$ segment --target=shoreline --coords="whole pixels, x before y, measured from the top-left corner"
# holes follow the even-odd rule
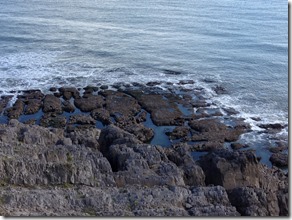
[[[2,202],[0,213],[5,216],[29,215],[44,216],[186,216],[288,216],[288,170],[284,171],[274,166],[269,167],[261,163],[256,151],[241,141],[241,135],[251,133],[251,127],[241,119],[234,117],[237,113],[231,109],[224,110],[213,108],[212,104],[202,96],[200,89],[192,90],[179,86],[169,85],[169,89],[162,89],[159,82],[153,82],[146,85],[137,83],[130,86],[121,84],[113,90],[107,86],[97,87],[88,86],[83,89],[71,87],[51,88],[51,94],[44,94],[39,90],[24,91],[11,107],[6,108],[10,100],[0,99],[1,109],[10,120],[0,125],[0,159],[1,187],[0,197]],[[288,143],[279,140],[278,146],[270,146],[270,154],[274,165],[285,167],[288,163]],[[267,134],[282,130],[283,124],[261,124]],[[193,84],[193,81],[181,81],[181,85]]]
[[[73,125],[75,126],[79,124],[69,120],[72,115],[83,116],[89,116],[91,126],[101,129],[110,124],[115,124],[119,123],[114,111],[120,108],[107,109],[106,104],[107,91],[121,92],[122,96],[126,96],[132,98],[132,102],[136,102],[140,109],[130,116],[133,117],[143,112],[144,121],[141,121],[137,124],[142,124],[145,129],[152,129],[152,135],[146,143],[157,144],[165,147],[169,147],[181,142],[190,142],[199,142],[202,140],[192,140],[191,135],[187,135],[179,137],[171,136],[171,131],[177,126],[182,127],[185,123],[189,129],[185,129],[185,132],[190,132],[191,127],[187,125],[190,120],[214,119],[215,123],[221,123],[225,125],[229,128],[233,128],[237,125],[245,127],[234,141],[220,141],[219,148],[236,149],[243,148],[255,150],[257,155],[263,158],[262,162],[270,167],[273,165],[269,159],[273,154],[281,152],[287,155],[288,147],[288,139],[277,136],[283,129],[287,129],[287,126],[279,123],[264,123],[261,118],[255,117],[247,121],[246,119],[237,116],[241,113],[232,108],[220,108],[205,97],[201,88],[189,88],[184,86],[194,85],[194,80],[181,80],[176,86],[168,82],[166,87],[161,87],[162,81],[155,81],[144,84],[137,83],[129,84],[120,83],[110,86],[106,85],[96,86],[89,86],[82,88],[69,87],[51,88],[49,92],[44,93],[37,89],[21,91],[14,91],[16,96],[1,96],[0,103],[0,124],[8,123],[9,119],[15,118],[24,123],[33,124],[37,124],[46,127],[57,127],[66,128]],[[153,93],[160,97],[155,101],[163,102],[164,96],[173,96],[171,105],[167,106],[163,104],[166,111],[177,111],[171,116],[172,120],[177,117],[176,121],[168,121],[166,116],[161,123],[158,119],[153,118],[152,109],[147,107],[148,100],[144,103],[132,92],[137,90],[145,92],[150,98]],[[51,94],[58,106],[52,107],[59,109],[44,110],[44,100],[46,96]],[[225,88],[218,86],[212,89],[218,94],[226,93]],[[255,131],[249,121],[250,120],[260,123]],[[248,139],[256,139],[262,136],[267,142],[258,140],[253,143],[248,141]],[[287,161],[284,165],[276,161],[274,165],[286,168],[288,163]],[[86,102],[92,102],[96,102],[96,106],[85,107]],[[204,151],[203,147],[197,146],[194,150]],[[122,109],[127,114],[134,109]],[[100,118],[99,114],[106,114],[108,118]],[[160,109],[159,102],[153,109]],[[55,125],[51,121],[55,119],[59,125]],[[11,98],[15,99],[11,107]],[[158,112],[160,118],[164,113]],[[96,96],[98,100],[90,99]],[[124,129],[122,124],[117,126]],[[123,118],[124,122],[130,118]],[[212,142],[219,142],[213,138]],[[206,147],[205,152],[211,149]],[[103,111],[95,112],[98,109]],[[212,138],[209,140],[205,138],[208,143]],[[120,107],[124,103],[119,103]],[[114,94],[111,98],[115,99]],[[283,157],[281,154],[276,156]],[[269,145],[264,147],[260,145]],[[77,100],[81,100],[79,104]]]

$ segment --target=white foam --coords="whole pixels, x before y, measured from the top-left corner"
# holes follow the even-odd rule
[[[263,129],[258,126],[259,124],[272,123],[288,124],[288,113],[275,110],[275,103],[261,103],[254,94],[228,95],[229,94],[217,95],[212,87],[221,83],[220,75],[214,75],[212,84],[202,80],[194,79],[194,75],[186,73],[179,75],[170,75],[160,70],[150,69],[133,69],[125,66],[116,68],[105,68],[95,63],[85,62],[78,62],[61,60],[63,56],[62,52],[42,51],[40,52],[24,52],[5,55],[0,55],[0,72],[1,76],[0,87],[2,94],[10,94],[11,90],[17,91],[31,89],[40,89],[45,92],[51,87],[59,87],[63,85],[67,86],[84,87],[88,85],[105,84],[111,85],[119,82],[130,83],[136,82],[145,83],[152,81],[159,81],[170,82],[177,86],[180,80],[186,80],[193,79],[196,83],[183,85],[186,89],[193,89],[202,88],[203,95],[211,105],[210,107],[223,109],[224,108],[233,108],[239,112],[235,117],[243,118],[249,123],[254,131],[262,131]],[[256,121],[251,118],[260,117],[262,121]],[[167,83],[163,83],[160,87],[164,89]],[[255,104],[247,100],[255,99]],[[280,135],[285,135],[285,131]]]

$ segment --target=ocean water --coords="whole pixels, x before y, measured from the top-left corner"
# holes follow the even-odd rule
[[[261,117],[263,122],[288,124],[288,5],[286,1],[274,0],[266,1],[262,0],[248,1],[220,0],[186,1],[160,0],[137,1],[131,0],[20,0],[0,1],[0,95],[7,94],[14,90],[19,90],[36,88],[46,91],[53,86],[73,85],[79,87],[100,84],[112,84],[118,82],[137,82],[144,83],[157,80],[176,82],[183,79],[193,79],[196,85],[204,88],[208,97],[220,107],[232,107],[241,112],[239,116],[254,124],[254,130],[259,129],[251,117]],[[217,85],[225,87],[228,94],[218,95],[211,88]],[[179,71],[178,75],[167,74],[166,70]],[[278,135],[287,135],[288,127]]]

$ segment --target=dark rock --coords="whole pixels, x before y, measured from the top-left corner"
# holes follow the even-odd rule
[[[63,95],[61,93],[57,92],[53,93],[54,96],[58,98],[59,98]]]
[[[278,204],[280,211],[279,216],[288,216],[289,214],[289,198],[288,187],[285,187],[287,188],[278,191],[277,196],[278,200]]]
[[[157,81],[152,81],[147,83],[146,84],[146,85],[151,87],[154,86],[159,85],[162,83]]]
[[[49,91],[54,92],[58,91],[57,90],[57,88],[55,87],[51,87],[49,90]]]
[[[150,141],[154,136],[154,132],[153,129],[145,127],[144,125],[140,124],[131,124],[123,128],[126,131],[134,135],[141,141],[145,143]]]
[[[214,151],[201,158],[199,162],[206,176],[206,185],[211,184],[220,185],[227,189],[231,189],[237,187],[250,186],[259,187],[260,185],[259,179],[260,167],[256,158],[255,154],[251,152],[246,152],[238,151],[234,152],[222,149]]]
[[[83,98],[75,99],[74,102],[75,106],[81,110],[81,111],[85,112],[89,112],[95,109],[100,108],[104,105],[105,102],[104,101],[102,96],[98,95],[92,95],[87,98]]]
[[[182,73],[178,71],[170,70],[164,69],[166,70],[163,70],[164,73],[168,75],[181,75]]]
[[[13,106],[5,110],[7,111],[5,112],[7,116],[11,119],[18,119],[21,114],[23,113],[24,109],[24,102],[22,100],[18,99],[17,100],[13,105]]]
[[[40,125],[44,127],[63,128],[67,125],[66,124],[67,121],[65,116],[50,114],[50,113],[48,114],[44,114],[40,120]]]
[[[102,123],[107,125],[111,123],[110,116],[109,112],[106,109],[102,108],[97,108],[99,109],[95,109],[91,112],[91,116],[95,119],[102,122]]]
[[[92,93],[98,91],[98,87],[94,86],[87,86],[84,88],[85,92],[90,93]]]
[[[235,115],[239,113],[238,111],[233,108],[223,108],[224,111],[229,115]]]
[[[71,115],[69,119],[69,124],[79,124],[84,125],[88,124],[95,125],[96,123],[96,121],[89,115],[84,115],[79,114],[75,115]]]
[[[261,128],[263,128],[268,130],[272,129],[273,130],[280,130],[284,128],[286,126],[279,124],[281,123],[276,123],[274,124],[263,124],[257,125]]]
[[[280,145],[276,147],[270,147],[269,150],[271,153],[278,153],[283,151],[288,150],[288,146],[284,145]]]
[[[281,167],[287,167],[288,165],[288,156],[287,154],[279,153],[273,153],[270,158],[271,163],[276,166]]]
[[[145,122],[147,119],[147,112],[145,111],[140,112],[136,117],[135,115],[135,118],[137,123]]]
[[[228,193],[231,204],[234,205],[239,213],[244,216],[279,216],[279,209],[278,202],[276,194],[271,192],[267,192],[262,189],[258,188],[244,187],[240,187],[242,188],[236,188],[232,190]]]
[[[62,107],[63,111],[70,113],[74,112],[75,111],[75,107],[68,101],[63,101],[62,103]]]
[[[213,90],[219,95],[223,94],[227,94],[227,92],[226,88],[225,88],[221,86],[218,85],[214,87]]]
[[[25,90],[27,91],[23,91],[23,95],[20,97],[18,98],[22,98],[25,102],[25,100],[33,99],[42,100],[44,98],[44,94],[39,90]]]
[[[195,143],[191,145],[191,150],[194,151],[203,152],[207,152],[218,149],[223,149],[224,147],[224,143],[219,141],[214,140],[212,141],[200,141],[197,143],[196,141]]]
[[[238,143],[231,143],[231,148],[235,150],[237,150],[242,148],[246,148],[249,146],[244,144]]]
[[[60,88],[59,89],[60,93],[62,94],[64,99],[67,100],[71,99],[71,97],[75,97],[73,98],[76,99],[80,98],[80,95],[78,90],[74,87],[62,87]]]
[[[190,154],[189,148],[187,145],[181,144],[175,149],[165,149],[165,153],[170,161],[171,161],[176,164],[179,168],[183,170],[184,175],[183,176],[185,184],[191,186],[205,186],[205,176],[203,171],[202,168],[197,165]]]
[[[181,125],[182,121],[177,120],[181,119],[183,115],[176,104],[176,103],[162,95],[153,95],[141,94],[138,98],[139,103],[141,103],[142,107],[151,113],[151,117],[153,121],[154,124],[158,126],[167,125]]]
[[[99,141],[101,147],[101,151],[106,154],[108,151],[109,146],[115,144],[131,143],[136,144],[141,143],[134,135],[124,131],[121,129],[113,125],[109,125],[101,130]]]
[[[259,117],[251,117],[252,120],[257,121],[261,121],[261,118]]]
[[[190,84],[194,84],[195,83],[194,80],[180,80],[178,84],[181,85]]]
[[[54,96],[49,94],[50,95],[46,95],[44,99],[43,106],[43,112],[46,113],[51,112],[58,113],[62,113],[62,107],[60,99]]]
[[[65,100],[69,100],[73,97],[72,93],[68,91],[64,91],[63,94],[63,99]]]
[[[123,121],[127,121],[138,113],[140,112],[141,108],[137,101],[132,97],[129,96],[124,93],[112,91],[107,91],[107,92],[103,94],[106,96],[106,108],[110,114],[110,115],[114,117],[116,121],[120,122]]]
[[[108,86],[107,85],[103,85],[99,87],[101,88],[100,89],[104,90],[108,89]]]
[[[202,120],[194,120],[189,122],[189,126],[194,130],[194,134],[192,136],[192,141],[203,141],[220,142],[222,143],[226,141],[228,142],[232,142],[237,141],[240,135],[246,131],[241,127],[233,128],[228,127],[224,124],[220,122],[215,119],[204,119]]]
[[[211,105],[212,104],[208,103],[204,100],[197,100],[193,102],[192,103],[193,107],[198,108],[203,107],[207,107]]]
[[[179,127],[175,127],[175,129],[171,132],[167,134],[168,136],[169,134],[170,138],[175,139],[179,139],[185,137],[189,134],[190,130],[189,127],[183,126],[177,126]]]
[[[28,115],[29,114],[34,114],[38,112],[42,107],[42,101],[38,99],[29,99],[27,102],[26,109],[25,107],[24,114]]]

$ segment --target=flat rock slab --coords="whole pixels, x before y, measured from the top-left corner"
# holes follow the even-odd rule
[[[46,113],[52,112],[57,113],[62,113],[63,110],[62,109],[61,100],[53,95],[49,94],[45,96],[43,106],[43,112]]]
[[[105,102],[102,96],[98,95],[92,95],[86,98],[79,98],[74,100],[74,105],[82,111],[85,112],[89,112],[93,111],[93,110],[98,108],[102,108],[105,103]]]
[[[158,126],[173,125],[181,125],[182,123],[181,118],[183,118],[183,114],[180,110],[177,105],[173,100],[168,98],[164,95],[156,94],[138,94],[140,95],[136,95],[137,100],[138,100],[142,107],[147,111],[151,113],[151,117],[153,121],[154,124]]]
[[[19,99],[17,99],[17,100],[13,105],[13,106],[7,109],[6,110],[5,114],[11,119],[18,119],[21,114],[23,114],[24,109],[24,105],[25,106],[23,101]]]
[[[139,113],[141,109],[141,106],[139,105],[137,100],[130,96],[125,94],[126,93],[111,91],[109,90],[103,93],[102,93],[106,98],[106,109],[110,114],[110,115],[114,117],[116,121],[120,122],[121,121],[129,120],[132,117]]]

